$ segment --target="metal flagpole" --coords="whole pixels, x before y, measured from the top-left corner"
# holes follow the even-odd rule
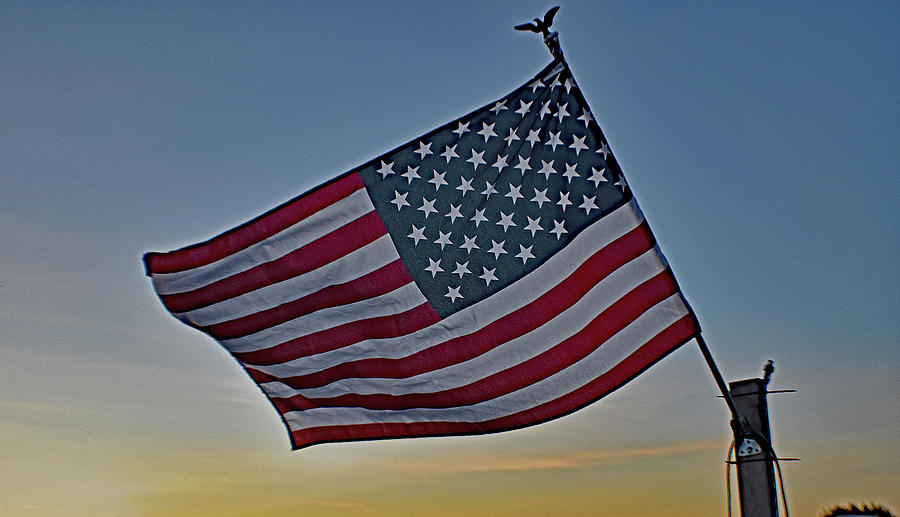
[[[702,336],[698,334],[695,339],[708,366],[724,398],[732,416],[732,421],[731,425],[734,431],[736,436],[745,437],[749,434],[749,427],[746,421],[739,412],[730,391],[723,378]]]
[[[731,443],[736,455],[741,513],[743,517],[778,517],[778,507],[772,461],[778,460],[771,446],[768,417],[765,396],[767,392],[765,388],[774,369],[770,360],[766,366],[764,379],[755,379],[733,382],[728,388],[702,336],[698,334],[695,338],[732,415],[731,425],[735,440]],[[753,426],[746,415],[738,409],[732,393],[742,396],[742,407],[754,422]],[[786,517],[788,513],[787,503],[785,499],[784,506]],[[752,399],[743,395],[756,395]],[[760,454],[764,456],[760,459],[755,457]]]

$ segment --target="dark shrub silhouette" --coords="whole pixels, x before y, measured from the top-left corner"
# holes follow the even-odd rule
[[[849,516],[853,515],[858,516],[889,517],[896,517],[889,509],[882,505],[872,503],[859,506],[855,504],[850,504],[842,506],[835,506],[823,513],[821,517],[828,517]]]

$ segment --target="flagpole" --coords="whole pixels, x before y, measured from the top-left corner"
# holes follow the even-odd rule
[[[749,425],[739,412],[729,389],[702,336],[699,333],[694,337],[708,366],[721,392],[732,415],[731,426],[736,436],[745,437],[750,433]]]

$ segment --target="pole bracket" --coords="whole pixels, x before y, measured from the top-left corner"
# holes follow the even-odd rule
[[[763,451],[762,447],[753,439],[749,438],[744,438],[741,443],[737,451],[737,456],[741,458],[751,456],[762,453]]]

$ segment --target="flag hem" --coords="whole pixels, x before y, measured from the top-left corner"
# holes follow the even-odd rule
[[[427,438],[459,436],[474,436],[494,434],[531,427],[555,420],[571,414],[595,403],[622,387],[679,348],[700,334],[700,328],[694,315],[692,311],[683,318],[691,318],[696,330],[689,337],[677,342],[658,357],[634,373],[600,395],[578,406],[566,411],[543,419],[535,420],[519,425],[491,430],[481,430],[465,432],[451,433],[442,432],[429,434],[392,435],[388,434],[381,436],[366,436],[358,438],[346,438],[317,440],[298,445],[290,428],[282,413],[278,412],[287,431],[291,445],[293,451],[301,450],[315,445],[334,443],[421,438]],[[273,406],[278,410],[273,401],[266,397]]]

